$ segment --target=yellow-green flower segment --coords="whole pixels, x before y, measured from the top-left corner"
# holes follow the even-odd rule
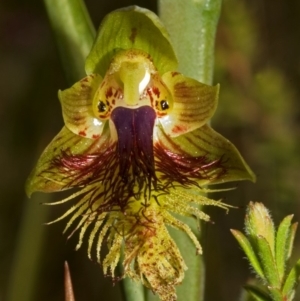
[[[80,231],[77,249],[81,246],[84,235],[89,225],[91,229],[88,241],[88,256],[92,257],[92,245],[96,246],[97,260],[102,262],[104,273],[115,277],[115,269],[120,258],[120,249],[124,248],[124,275],[141,282],[158,294],[161,300],[176,300],[175,285],[181,283],[186,267],[178,249],[168,232],[166,225],[185,231],[195,244],[198,255],[202,252],[197,238],[187,226],[171,214],[175,213],[209,221],[209,216],[198,209],[196,205],[214,205],[227,209],[227,205],[209,199],[201,195],[203,185],[214,184],[238,180],[254,180],[254,175],[233,145],[223,137],[211,129],[207,123],[217,108],[219,86],[208,86],[177,72],[177,61],[167,33],[157,16],[150,11],[136,7],[131,7],[113,12],[104,19],[93,47],[86,61],[87,76],[68,89],[59,92],[65,126],[45,150],[27,182],[27,192],[29,196],[35,191],[54,192],[76,187],[82,189],[54,205],[73,200],[74,205],[56,221],[70,217],[66,230],[77,220],[75,229]],[[105,258],[100,260],[100,250],[103,242],[108,243],[109,251]]]

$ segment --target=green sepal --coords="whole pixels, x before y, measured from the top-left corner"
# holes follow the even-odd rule
[[[32,193],[36,191],[49,192],[54,192],[78,186],[78,181],[69,182],[73,179],[66,173],[59,170],[59,167],[53,164],[54,160],[60,156],[64,156],[65,152],[71,155],[83,155],[91,153],[95,153],[103,148],[107,148],[111,141],[110,141],[107,128],[103,131],[102,137],[96,140],[89,139],[73,134],[67,127],[63,127],[62,129],[46,148],[40,157],[34,169],[31,173],[26,182],[26,186],[25,187],[27,196],[30,197]],[[88,173],[80,177],[80,181],[81,181],[90,176]],[[73,172],[71,176],[77,176]],[[89,164],[88,160],[85,164]]]
[[[275,260],[272,253],[271,247],[265,237],[259,236],[258,235],[257,240],[258,254],[264,273],[266,279],[269,285],[275,288],[279,288],[280,286],[280,281],[276,264]]]
[[[167,116],[160,119],[166,133],[171,136],[174,137],[181,135],[194,130],[204,125],[214,115],[218,103],[219,89],[219,85],[214,86],[206,85],[197,81],[194,79],[186,77],[180,73],[176,72],[167,72],[162,77],[162,79],[170,91],[173,99],[173,106]],[[165,118],[167,122],[163,122]]]
[[[259,261],[249,241],[245,235],[241,232],[237,230],[231,229],[230,231],[234,236],[245,253],[250,263],[250,264],[254,270],[258,275],[260,278],[265,279],[263,271]]]
[[[220,160],[221,167],[213,169],[208,179],[198,179],[197,182],[199,185],[214,184],[226,182],[230,181],[247,180],[255,181],[255,176],[234,145],[225,138],[216,132],[208,125],[204,125],[198,129],[178,137],[171,137],[166,134],[163,129],[157,126],[157,135],[159,142],[163,148],[187,158],[190,157],[198,157],[203,156],[208,158],[210,162]],[[223,167],[225,173],[218,174]]]
[[[285,268],[287,259],[288,259],[288,241],[290,236],[289,232],[290,232],[291,221],[293,217],[293,215],[289,215],[284,218],[280,224],[276,235],[275,253],[275,257],[278,271],[280,280],[281,282],[284,277]]]
[[[101,23],[97,36],[91,51],[87,57],[85,67],[87,74],[93,73],[97,73],[104,76],[109,67],[111,61],[116,52],[121,49],[125,50],[134,48],[142,50],[150,55],[156,68],[157,68],[161,75],[168,71],[173,71],[177,70],[177,59],[169,38],[169,36],[164,26],[156,15],[152,12],[146,9],[135,6],[125,8],[114,11],[106,16]]]
[[[264,291],[256,286],[252,285],[245,285],[244,288],[255,300],[260,301],[273,301],[269,295]]]
[[[294,293],[293,291],[295,290],[299,282],[300,274],[300,258],[295,265],[291,270],[289,273],[283,286],[282,292],[284,296],[286,296],[288,297],[287,301],[292,300],[291,297]]]

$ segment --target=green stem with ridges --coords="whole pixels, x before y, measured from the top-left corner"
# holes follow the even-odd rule
[[[221,0],[158,0],[159,16],[170,34],[173,45],[179,61],[179,71],[185,75],[207,84],[212,84],[213,79],[214,57],[214,49],[215,37],[221,6]],[[188,267],[183,283],[177,287],[178,300],[193,301],[203,300],[204,296],[205,270],[202,256],[196,256],[193,250],[194,247],[186,235],[177,231],[173,231],[172,235],[175,239],[183,255],[185,261]],[[200,233],[196,221],[186,217],[183,221],[190,226],[194,233]],[[151,292],[148,295],[148,301],[158,300]]]
[[[194,78],[201,82],[212,85],[214,64],[214,52],[215,36],[221,8],[221,0],[159,0],[159,14],[162,21],[170,34],[173,45],[179,61],[179,71],[186,75]]]
[[[42,225],[47,219],[49,211],[46,206],[37,206],[38,202],[49,202],[52,196],[44,194],[43,195],[39,194],[31,199],[24,202],[24,209],[16,246],[13,264],[11,270],[10,278],[7,290],[7,301],[17,301],[15,300],[29,301],[34,300],[34,295],[38,282],[39,268],[41,265],[43,242],[45,235],[45,229]]]
[[[56,40],[65,74],[69,83],[72,84],[85,76],[85,60],[92,46],[96,33],[95,29],[90,18],[84,3],[82,0],[44,0],[45,5]]]

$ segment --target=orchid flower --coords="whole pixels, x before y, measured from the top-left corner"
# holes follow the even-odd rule
[[[75,188],[80,188],[68,197],[52,204],[74,202],[71,208],[54,222],[69,217],[65,231],[77,223],[71,234],[79,229],[79,241],[76,248],[81,246],[87,229],[91,227],[88,238],[88,255],[91,259],[94,245],[97,261],[103,265],[104,273],[116,278],[115,269],[123,253],[123,275],[141,282],[159,296],[161,300],[176,300],[175,286],[181,283],[184,277],[185,263],[175,243],[169,234],[166,225],[185,231],[194,243],[198,254],[202,253],[200,243],[191,229],[172,214],[188,216],[201,220],[209,221],[210,217],[200,210],[198,205],[213,205],[226,209],[230,206],[203,196],[207,185],[239,180],[254,180],[254,175],[237,150],[230,142],[212,129],[208,124],[217,107],[219,86],[208,86],[177,72],[177,61],[167,33],[157,16],[148,10],[135,7],[114,11],[103,20],[93,47],[86,61],[87,76],[68,89],[59,92],[65,126],[49,145],[41,156],[27,183],[27,192],[29,196],[35,191],[52,192]],[[110,250],[104,259],[100,258],[101,245],[106,242]]]

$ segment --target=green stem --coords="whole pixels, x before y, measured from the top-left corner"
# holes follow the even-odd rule
[[[221,6],[221,0],[159,0],[159,15],[170,34],[172,42],[179,60],[179,71],[206,84],[212,84],[213,79],[214,57],[214,49],[215,37]],[[183,255],[188,268],[182,285],[178,286],[177,291],[178,300],[193,301],[204,300],[205,269],[202,256],[196,256],[193,250],[194,247],[187,236],[183,233],[175,231],[172,234],[176,241]],[[199,233],[196,222],[188,218],[183,221],[188,224],[195,233]],[[150,292],[148,301],[157,300]]]
[[[91,21],[83,0],[44,0],[47,11],[56,39],[65,74],[69,83],[74,83],[85,76],[85,60],[92,46],[96,33],[95,29]]]
[[[34,294],[36,291],[36,286],[38,281],[39,269],[41,265],[43,241],[45,236],[45,226],[42,225],[47,219],[48,213],[49,211],[47,206],[39,206],[37,202],[49,202],[51,196],[43,194],[44,195],[39,194],[31,199],[25,201],[24,207],[24,211],[22,219],[16,247],[15,250],[13,265],[12,264],[10,279],[7,292],[7,301],[17,301],[15,300],[29,301],[34,300]]]
[[[160,17],[170,34],[172,42],[179,60],[179,71],[204,83],[211,84],[213,78],[214,56],[214,49],[215,37],[221,6],[221,0],[159,0],[159,11]]]
[[[143,285],[139,282],[136,282],[129,278],[129,277],[125,277],[127,278],[123,279],[122,284],[124,289],[124,293],[126,301],[144,301],[145,299],[145,293]]]
[[[125,277],[122,281],[121,285],[122,285],[124,296],[126,301],[145,301],[145,291],[144,286],[140,283],[142,282],[137,282],[128,277]],[[123,262],[124,258],[124,250],[123,250],[121,258],[121,262]],[[119,268],[122,274],[124,270],[121,264],[120,264]]]
[[[85,76],[84,67],[85,59],[91,48],[95,35],[95,31],[83,2],[80,0],[44,0],[47,11],[54,31],[61,57],[65,73],[68,80],[72,83]],[[34,293],[36,289],[42,249],[45,228],[41,225],[46,221],[49,210],[47,206],[37,206],[37,197],[34,196],[32,200],[27,200],[25,204],[25,208],[17,245],[14,263],[11,274],[9,283],[7,300],[10,301],[20,300],[25,301],[30,301],[34,299]],[[50,196],[44,194],[38,196],[39,202],[49,202]]]

